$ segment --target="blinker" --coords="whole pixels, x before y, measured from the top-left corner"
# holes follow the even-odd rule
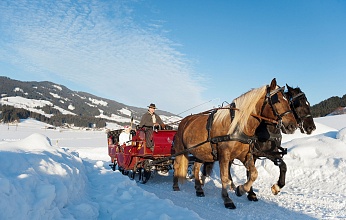
[[[271,96],[271,100],[272,104],[278,103],[279,102],[278,98],[278,94],[275,94]]]

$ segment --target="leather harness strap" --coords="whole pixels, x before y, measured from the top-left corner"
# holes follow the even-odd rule
[[[212,127],[214,116],[217,111],[217,109],[211,112],[207,120],[207,123],[206,128],[208,133],[208,137],[207,140],[211,143],[212,153],[214,160],[218,159],[217,147],[219,142],[233,141],[237,141],[245,144],[249,144],[250,146],[250,150],[252,153],[252,148],[254,148],[254,143],[256,142],[257,138],[256,136],[251,137],[242,132],[240,133],[236,133],[219,136],[213,137],[210,136],[210,132]],[[230,110],[231,122],[232,122],[235,116],[235,110],[239,110],[236,107],[235,103],[234,102],[230,104]]]

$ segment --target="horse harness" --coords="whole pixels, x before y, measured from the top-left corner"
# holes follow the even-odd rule
[[[269,134],[265,137],[261,137],[261,135],[256,135],[257,139],[258,140],[254,143],[253,152],[252,150],[253,155],[257,157],[258,158],[263,157],[269,159],[274,162],[275,165],[280,165],[283,161],[282,159],[285,154],[287,154],[287,148],[285,148],[281,147],[281,143],[282,137],[280,130],[276,130],[279,132],[272,133],[274,132],[270,132],[267,128],[266,132]],[[264,150],[260,143],[266,144],[270,144],[272,146],[268,149]]]
[[[187,153],[191,150],[196,148],[209,142],[211,145],[212,151],[212,155],[214,160],[218,160],[217,147],[218,143],[228,141],[238,141],[242,143],[250,145],[249,156],[246,165],[251,158],[252,158],[252,154],[258,152],[258,149],[255,148],[255,144],[258,140],[258,137],[254,136],[249,136],[243,133],[244,132],[239,133],[235,133],[231,135],[230,134],[221,136],[211,137],[210,133],[212,126],[215,113],[220,109],[226,109],[224,108],[217,108],[210,111],[204,112],[200,114],[210,113],[206,124],[206,129],[208,133],[208,138],[204,141],[182,151],[178,153],[173,154],[169,157],[158,160],[157,163],[171,159],[179,155]],[[273,104],[272,96],[275,96],[277,92],[282,92],[286,87],[280,87],[270,92],[267,86],[267,92],[265,100],[261,111],[263,111],[265,103],[266,105],[267,99],[278,119],[277,121],[272,119],[267,118],[259,115],[251,115],[261,120],[262,119],[274,124],[277,124],[277,128],[281,128],[282,124],[282,118],[283,116],[292,112],[291,110],[285,112],[279,115]],[[236,108],[235,103],[231,103],[229,109],[230,111],[231,123],[235,116],[235,110],[240,110]],[[281,154],[286,154],[284,150]]]
[[[259,148],[258,140],[259,140],[258,136],[249,136],[242,132],[235,132],[231,134],[223,135],[221,136],[211,137],[210,132],[212,127],[214,116],[218,109],[213,109],[215,110],[211,111],[207,120],[206,128],[208,132],[208,136],[207,140],[203,144],[210,141],[212,150],[212,155],[214,160],[218,160],[217,147],[220,142],[233,141],[237,141],[245,144],[249,144],[249,155],[247,163],[251,158],[252,160],[252,155],[262,155],[269,158],[275,158],[273,163],[277,164],[275,155],[281,155],[282,158],[287,153],[287,149],[280,147],[281,139],[281,134],[272,133],[268,131],[270,135],[268,141],[275,141],[277,146],[278,151],[274,151],[275,147],[264,151]],[[276,95],[276,93],[281,92],[286,87],[279,87],[279,88],[270,92],[268,88],[265,100],[261,112],[263,112],[266,102],[268,101],[278,119],[277,121],[258,115],[251,115],[259,119],[262,119],[274,124],[278,124],[276,126],[279,130],[282,125],[282,117],[287,114],[292,113],[291,109],[281,114],[279,114],[273,104],[272,96]],[[230,104],[229,111],[230,109],[231,123],[235,116],[235,111],[238,110],[234,102]]]

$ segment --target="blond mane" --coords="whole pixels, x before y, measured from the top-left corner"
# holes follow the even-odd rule
[[[233,101],[236,105],[236,106],[239,110],[236,111],[235,116],[229,129],[228,134],[229,134],[233,133],[236,127],[238,127],[239,131],[244,131],[245,126],[247,125],[248,121],[249,118],[252,113],[257,113],[255,112],[256,108],[256,105],[261,98],[264,97],[266,90],[267,86],[264,86],[259,88],[251,90],[237,98]],[[220,109],[215,115],[215,120],[219,120],[221,121],[228,117],[229,120],[230,115],[229,110],[225,109]]]

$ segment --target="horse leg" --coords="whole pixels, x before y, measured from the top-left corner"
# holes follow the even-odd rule
[[[258,201],[258,199],[256,195],[253,190],[253,189],[252,185],[250,189],[248,192],[248,193],[247,197],[249,201]],[[248,179],[250,174],[248,170],[247,172],[247,178],[248,176]]]
[[[199,197],[203,197],[205,196],[204,192],[202,188],[202,186],[199,174],[201,166],[202,166],[202,163],[198,162],[194,162],[194,170],[195,184],[196,196]]]
[[[276,185],[275,183],[271,188],[273,194],[276,195],[280,192],[281,188],[283,188],[285,185],[285,180],[287,169],[286,163],[282,160],[281,161],[280,165],[279,163],[280,174],[279,179]]]
[[[229,178],[228,176],[229,180],[230,190],[235,191],[236,187],[232,179],[231,172],[231,166],[233,162],[233,160],[229,162]]]
[[[208,176],[209,178],[212,171],[214,164],[214,162],[205,162],[203,165],[202,171],[201,182],[202,186],[204,186],[205,182],[205,180]]]
[[[179,185],[178,182],[178,176],[177,178],[174,174],[173,181],[173,190],[176,191],[180,191]]]
[[[178,185],[179,179],[179,177],[174,173],[176,172],[174,172],[173,181],[173,190],[176,191],[180,191],[179,184]],[[176,170],[176,166],[174,162],[174,171],[175,171]]]
[[[174,166],[174,170],[173,185],[173,190],[176,191],[180,191],[179,185],[178,184],[179,180],[181,181],[186,180],[187,171],[188,165],[188,160],[186,156],[184,155],[180,155],[175,158],[173,166]]]
[[[202,179],[202,185],[204,185],[206,177],[209,177],[212,171],[214,164],[214,162],[206,162],[203,165],[201,181]],[[236,187],[232,179],[231,172],[231,166],[233,162],[234,161],[230,161],[229,164],[229,173],[228,180],[229,178],[228,184],[230,185],[229,189],[235,191]]]
[[[225,159],[226,158],[221,158],[219,162],[220,166],[220,174],[222,186],[221,196],[224,202],[225,209],[226,208],[231,209],[235,209],[236,207],[232,200],[230,199],[228,194],[227,189],[228,186],[230,181],[229,176],[230,176],[229,171],[229,160]]]
[[[249,201],[258,201],[258,199],[256,195],[253,190],[253,189],[252,185],[250,189],[248,192],[248,193],[247,197]],[[246,173],[247,173],[247,178],[249,178],[250,174],[248,170]],[[256,160],[256,159],[255,157],[254,160],[254,164]]]
[[[255,166],[253,157],[251,156],[253,155],[249,155],[248,157],[248,161],[246,162],[249,175],[247,182],[243,185],[238,186],[236,190],[236,194],[237,196],[241,196],[247,192],[249,192],[254,182],[257,178],[258,176],[258,172]]]

